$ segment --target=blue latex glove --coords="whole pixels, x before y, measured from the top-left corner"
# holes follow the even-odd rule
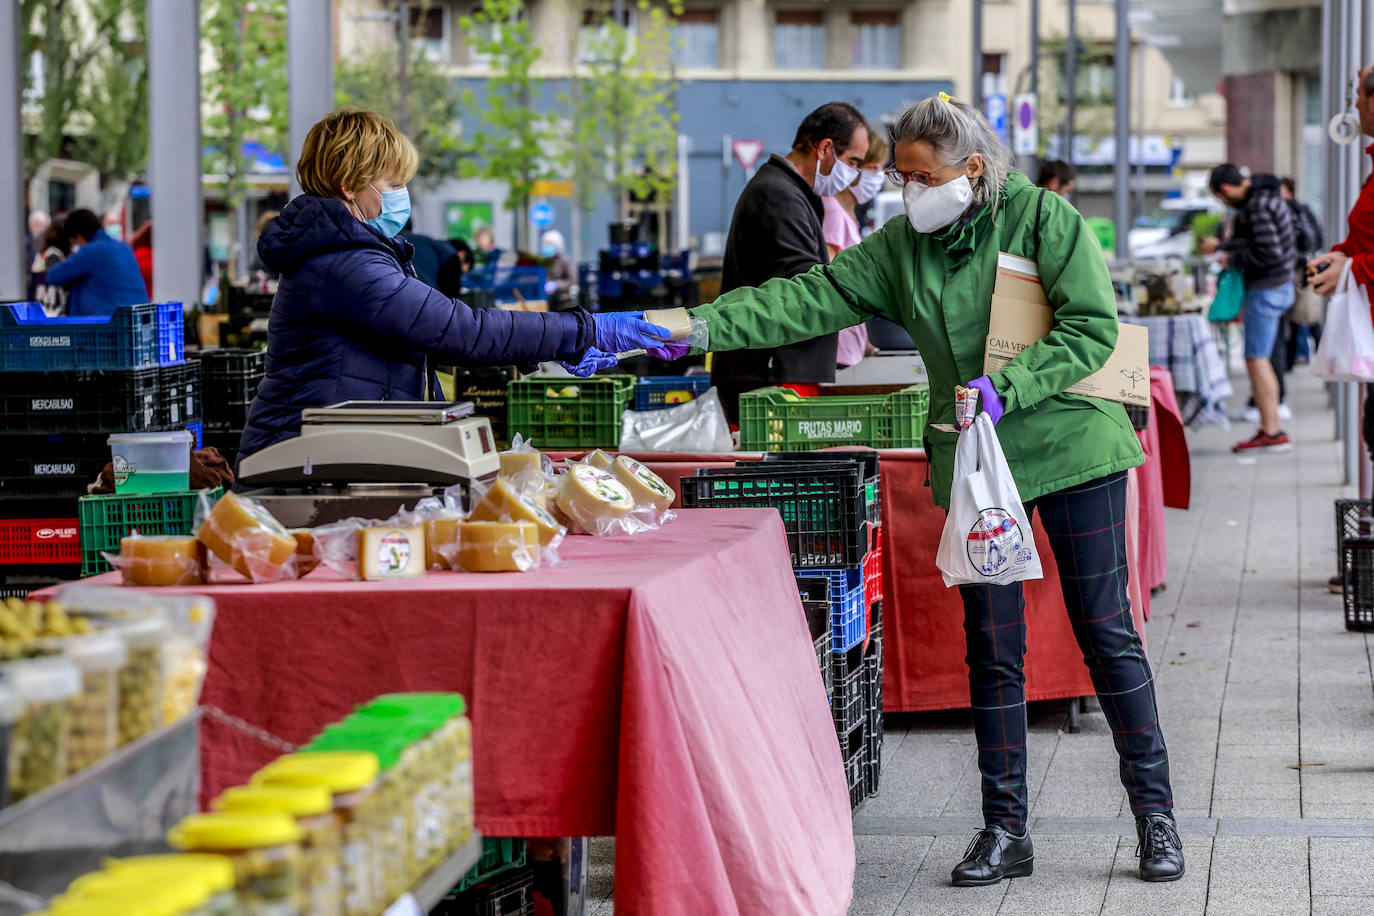
[[[978,390],[983,411],[988,414],[994,426],[998,423],[1005,413],[1005,406],[1001,398],[996,391],[991,381],[986,375],[967,383],[964,387]]]
[[[687,340],[673,340],[665,342],[662,346],[647,349],[647,354],[663,361],[672,361],[687,355],[690,348]]]
[[[594,347],[586,350],[579,362],[575,365],[561,360],[560,364],[573,375],[579,378],[586,378],[598,372],[614,368],[619,362],[613,354],[607,353]]]
[[[632,350],[657,348],[672,337],[671,331],[643,320],[643,312],[610,312],[594,314],[594,347],[609,353],[624,353]]]

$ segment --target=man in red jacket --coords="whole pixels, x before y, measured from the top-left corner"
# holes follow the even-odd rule
[[[1333,246],[1331,251],[1315,258],[1308,263],[1309,283],[1318,294],[1328,296],[1334,293],[1345,262],[1350,260],[1353,278],[1364,285],[1374,282],[1374,175],[1365,184],[1348,218],[1348,233],[1345,240]],[[1355,105],[1362,131],[1367,136],[1374,137],[1374,64],[1360,72],[1357,97]],[[1374,157],[1374,143],[1366,149]]]

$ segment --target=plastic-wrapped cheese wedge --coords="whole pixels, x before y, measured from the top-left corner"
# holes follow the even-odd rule
[[[424,529],[419,526],[381,526],[361,529],[357,532],[357,568],[360,578],[366,580],[376,580],[410,578],[423,576],[426,568],[426,546]]]
[[[558,506],[564,514],[584,530],[593,534],[603,534],[628,517],[635,507],[634,497],[610,472],[584,464],[575,464],[563,479],[557,501]]]
[[[119,565],[124,585],[151,586],[203,585],[205,549],[196,539],[188,536],[163,536],[133,536],[121,538]]]
[[[462,520],[459,516],[424,519],[423,523],[426,547],[426,566],[430,569],[451,569],[453,554],[457,551],[458,539],[458,527]]]
[[[465,521],[459,525],[458,567],[469,572],[525,571],[538,565],[540,552],[539,533],[535,525],[529,522]]]
[[[317,567],[318,561],[315,552],[315,540],[313,530],[308,528],[289,529],[296,542],[297,577],[303,577]]]
[[[284,568],[296,553],[297,541],[266,509],[254,501],[230,492],[221,497],[199,529],[197,539],[215,556],[255,582],[280,578]]]
[[[674,491],[652,470],[630,457],[624,455],[617,457],[611,468],[611,472],[629,491],[638,505],[652,505],[661,512],[669,509],[676,498]]]
[[[538,532],[540,546],[547,546],[566,532],[545,508],[537,504],[527,494],[519,492],[509,481],[498,480],[479,505],[474,508],[469,518],[474,521],[524,521],[535,525]]]
[[[499,453],[500,465],[499,476],[503,478],[514,478],[520,475],[531,473],[542,476],[542,455],[536,451],[510,451]]]
[[[691,320],[686,308],[674,308],[670,309],[650,310],[644,311],[644,320],[648,323],[660,326],[670,331],[673,339],[684,339],[691,336]]]
[[[613,462],[613,457],[600,449],[596,449],[586,455],[583,459],[583,463],[605,470],[609,470]]]

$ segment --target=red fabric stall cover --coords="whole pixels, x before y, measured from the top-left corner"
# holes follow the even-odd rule
[[[490,836],[617,835],[616,911],[641,914],[845,913],[850,903],[855,860],[848,792],[840,752],[793,578],[780,518],[768,510],[689,511],[658,532],[632,537],[571,537],[563,545],[564,566],[504,575],[433,573],[422,579],[384,583],[344,581],[324,568],[298,582],[168,589],[164,593],[209,593],[218,607],[203,701],[296,744],[376,694],[407,690],[449,690],[465,694],[473,721],[477,827]],[[246,779],[278,752],[253,739],[207,719],[202,739],[204,798]]]

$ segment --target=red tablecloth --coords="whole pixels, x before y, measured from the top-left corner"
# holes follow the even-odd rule
[[[477,826],[492,836],[617,835],[616,908],[630,914],[844,914],[850,902],[855,859],[848,794],[840,752],[795,586],[780,518],[768,510],[690,511],[660,531],[634,537],[568,539],[562,547],[566,565],[517,575],[435,574],[410,582],[366,583],[339,580],[324,569],[299,582],[164,590],[212,593],[218,607],[203,701],[295,743],[374,695],[397,690],[454,690],[469,696],[474,735]],[[244,779],[276,753],[252,738],[207,721],[202,744],[206,795]]]
[[[1147,428],[1138,434],[1147,460],[1139,471],[1141,492],[1140,557],[1140,576],[1148,612],[1149,592],[1166,583],[1168,562],[1164,510],[1166,506],[1187,509],[1190,501],[1190,459],[1181,415],[1177,403],[1169,370],[1152,366],[1150,419]]]

